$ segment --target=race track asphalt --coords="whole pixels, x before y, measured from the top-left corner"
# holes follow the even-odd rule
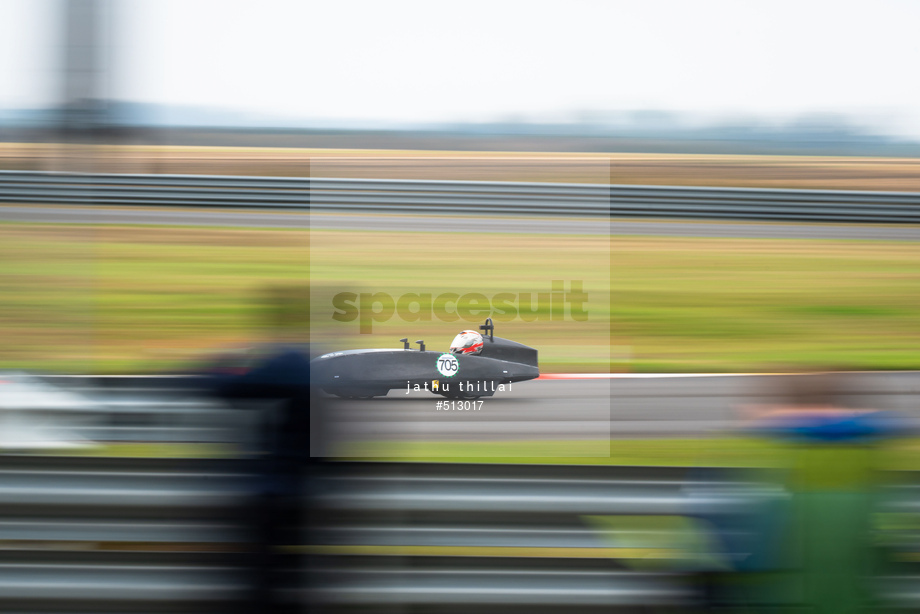
[[[758,238],[807,238],[915,241],[920,240],[920,225],[881,225],[664,220],[593,219],[589,218],[461,217],[429,215],[371,215],[291,212],[261,210],[129,208],[0,205],[0,221],[16,222],[211,226],[270,228],[336,229],[438,232],[546,233],[559,234],[609,234],[613,236],[656,236]]]
[[[348,440],[417,441],[468,441],[557,439],[566,440],[645,437],[716,436],[744,430],[746,424],[745,408],[782,401],[781,380],[771,375],[717,375],[707,376],[663,375],[659,376],[633,376],[604,380],[536,380],[514,384],[510,391],[482,398],[481,410],[437,410],[436,405],[442,397],[423,391],[406,394],[406,390],[391,390],[388,396],[369,400],[328,399],[330,414],[340,433]],[[847,377],[842,401],[847,407],[897,411],[912,418],[920,417],[920,372],[879,372],[853,374]]]

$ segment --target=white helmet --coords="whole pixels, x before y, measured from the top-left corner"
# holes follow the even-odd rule
[[[483,338],[478,332],[471,330],[464,330],[455,337],[450,347],[450,352],[456,354],[477,355],[481,353],[483,348]]]

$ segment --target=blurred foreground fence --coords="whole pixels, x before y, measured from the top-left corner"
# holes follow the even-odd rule
[[[326,604],[322,611],[470,611],[598,611],[601,607],[633,612],[656,606],[693,606],[693,585],[688,570],[664,564],[671,555],[653,524],[624,534],[659,547],[616,546],[590,520],[597,517],[642,518],[705,515],[710,519],[735,514],[765,497],[783,496],[719,474],[669,468],[385,463],[331,463],[303,490],[314,495],[313,527],[288,547],[305,555],[290,571],[288,601]],[[239,513],[253,488],[243,460],[133,459],[1,455],[0,466],[0,608],[9,611],[179,612],[226,611],[247,592],[247,535]],[[879,591],[900,607],[920,606],[916,576],[876,578]],[[894,511],[916,512],[920,503],[914,484],[896,488]]]
[[[301,489],[312,510],[284,546],[299,557],[288,561],[284,597],[289,603],[323,603],[323,611],[444,612],[587,612],[693,608],[699,604],[693,557],[715,554],[693,529],[722,524],[735,533],[751,530],[733,520],[789,495],[759,471],[741,473],[705,468],[378,462],[332,462],[315,469]],[[248,454],[206,459],[97,458],[0,453],[0,610],[36,612],[236,612],[252,581],[252,498],[268,486],[256,479]],[[179,378],[109,377],[50,377],[73,396],[57,396],[37,378],[7,375],[5,385],[23,384],[8,395],[30,402],[42,420],[94,438],[124,441],[217,441],[245,443],[249,412],[196,398]],[[920,487],[918,474],[890,474],[881,494],[883,512],[903,529],[887,536],[901,552],[916,560],[920,543]],[[920,580],[912,563],[872,582],[887,605],[907,609],[920,608]],[[83,423],[95,413],[123,423],[123,431],[105,420]]]
[[[389,180],[216,176],[104,174],[92,175],[37,172],[0,171],[0,202],[11,204],[146,206],[283,209],[322,211],[475,215],[479,214],[737,219],[833,222],[896,223],[920,223],[920,193],[731,188],[669,187],[619,185],[409,180]]]

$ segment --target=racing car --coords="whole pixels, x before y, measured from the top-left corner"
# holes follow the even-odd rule
[[[482,333],[472,330],[461,331],[454,339],[448,352],[427,351],[423,340],[416,341],[419,350],[411,349],[408,338],[400,339],[404,347],[397,349],[363,349],[339,351],[325,354],[311,361],[311,385],[321,388],[324,392],[343,398],[368,398],[387,395],[390,390],[400,389],[406,392],[425,390],[453,399],[474,399],[508,389],[512,383],[535,379],[539,374],[537,350],[522,344],[494,336],[494,325],[490,317],[479,328]]]

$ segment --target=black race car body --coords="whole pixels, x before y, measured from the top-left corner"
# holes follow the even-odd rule
[[[404,347],[400,349],[361,349],[328,353],[311,361],[311,384],[337,396],[353,398],[366,398],[385,395],[391,390],[398,389],[404,391],[425,390],[451,398],[473,398],[492,395],[507,388],[511,383],[534,379],[539,376],[538,353],[536,349],[505,339],[494,337],[494,326],[489,318],[480,329],[486,332],[483,336],[482,350],[476,355],[456,354],[447,352],[425,351],[422,341],[420,350],[411,349],[407,339],[403,339]]]

